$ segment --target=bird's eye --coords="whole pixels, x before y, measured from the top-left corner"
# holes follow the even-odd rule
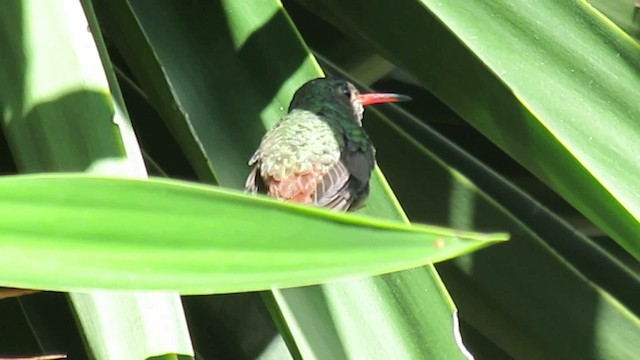
[[[349,88],[345,86],[346,87],[341,87],[340,92],[344,95],[350,99],[351,97],[351,92]]]

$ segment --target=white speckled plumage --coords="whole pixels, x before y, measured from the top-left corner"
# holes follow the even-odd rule
[[[340,160],[340,145],[334,132],[330,125],[308,110],[294,109],[288,115],[284,117],[266,134],[257,150],[249,162],[250,166],[260,160],[260,173],[264,176],[271,176],[278,181],[296,173],[310,172],[314,168],[322,174],[326,174],[332,166]]]

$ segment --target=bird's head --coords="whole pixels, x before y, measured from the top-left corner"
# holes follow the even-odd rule
[[[290,106],[289,110],[296,108],[302,108],[310,110],[315,109],[319,110],[326,106],[335,106],[353,115],[353,120],[360,126],[362,126],[362,119],[364,110],[363,106],[377,104],[412,100],[408,96],[390,93],[361,93],[356,89],[354,85],[347,81],[335,78],[317,78],[306,83],[296,92]]]

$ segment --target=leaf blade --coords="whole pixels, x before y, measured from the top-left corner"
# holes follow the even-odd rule
[[[633,119],[639,117],[632,90],[640,86],[639,68],[640,48],[629,38],[599,16],[593,9],[581,3],[560,3],[549,1],[530,3],[525,1],[481,3],[460,7],[457,2],[441,2],[408,0],[395,4],[377,4],[325,2],[320,5],[306,1],[300,1],[326,16],[346,32],[372,45],[391,61],[409,71],[419,82],[531,171],[546,182],[635,256],[640,257],[640,245],[636,235],[640,230],[640,195],[635,188],[635,174],[640,171],[637,155],[633,150],[640,132]],[[429,41],[425,41],[423,34],[429,34]]]
[[[472,248],[478,248],[505,237],[500,235],[464,233],[424,226],[412,226],[303,208],[266,199],[255,199],[235,192],[166,180],[127,180],[74,176],[31,176],[0,179],[0,192],[6,195],[0,203],[3,233],[0,239],[2,246],[2,272],[5,285],[61,290],[114,289],[179,290],[184,293],[232,292],[268,289],[273,286],[283,287],[308,285],[346,274],[374,274],[411,267],[445,259]],[[49,270],[57,274],[56,278],[42,279]],[[334,236],[327,240],[323,234],[330,230]],[[327,220],[317,221],[317,215],[323,215]],[[20,264],[22,271],[14,271]]]

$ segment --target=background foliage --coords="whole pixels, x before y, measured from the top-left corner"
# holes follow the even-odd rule
[[[636,90],[640,87],[637,11],[632,1],[455,1],[403,0],[380,4],[364,1],[161,1],[83,1],[60,2],[8,1],[0,4],[0,103],[2,122],[1,173],[72,171],[145,177],[147,173],[240,189],[247,172],[246,162],[266,129],[284,114],[294,90],[303,82],[326,73],[351,79],[360,86],[405,93],[415,98],[401,109],[391,105],[367,110],[365,125],[377,148],[380,168],[372,184],[373,193],[364,214],[380,218],[417,221],[464,230],[509,231],[512,240],[441,264],[371,278],[342,281],[319,286],[255,293],[180,297],[175,293],[45,293],[0,301],[0,355],[63,352],[74,358],[319,358],[466,358],[470,353],[481,359],[523,358],[628,359],[637,357],[640,334],[638,276],[640,195],[635,182],[640,170],[637,148],[640,131]],[[19,207],[4,196],[7,220]],[[7,267],[18,274],[22,261]]]

